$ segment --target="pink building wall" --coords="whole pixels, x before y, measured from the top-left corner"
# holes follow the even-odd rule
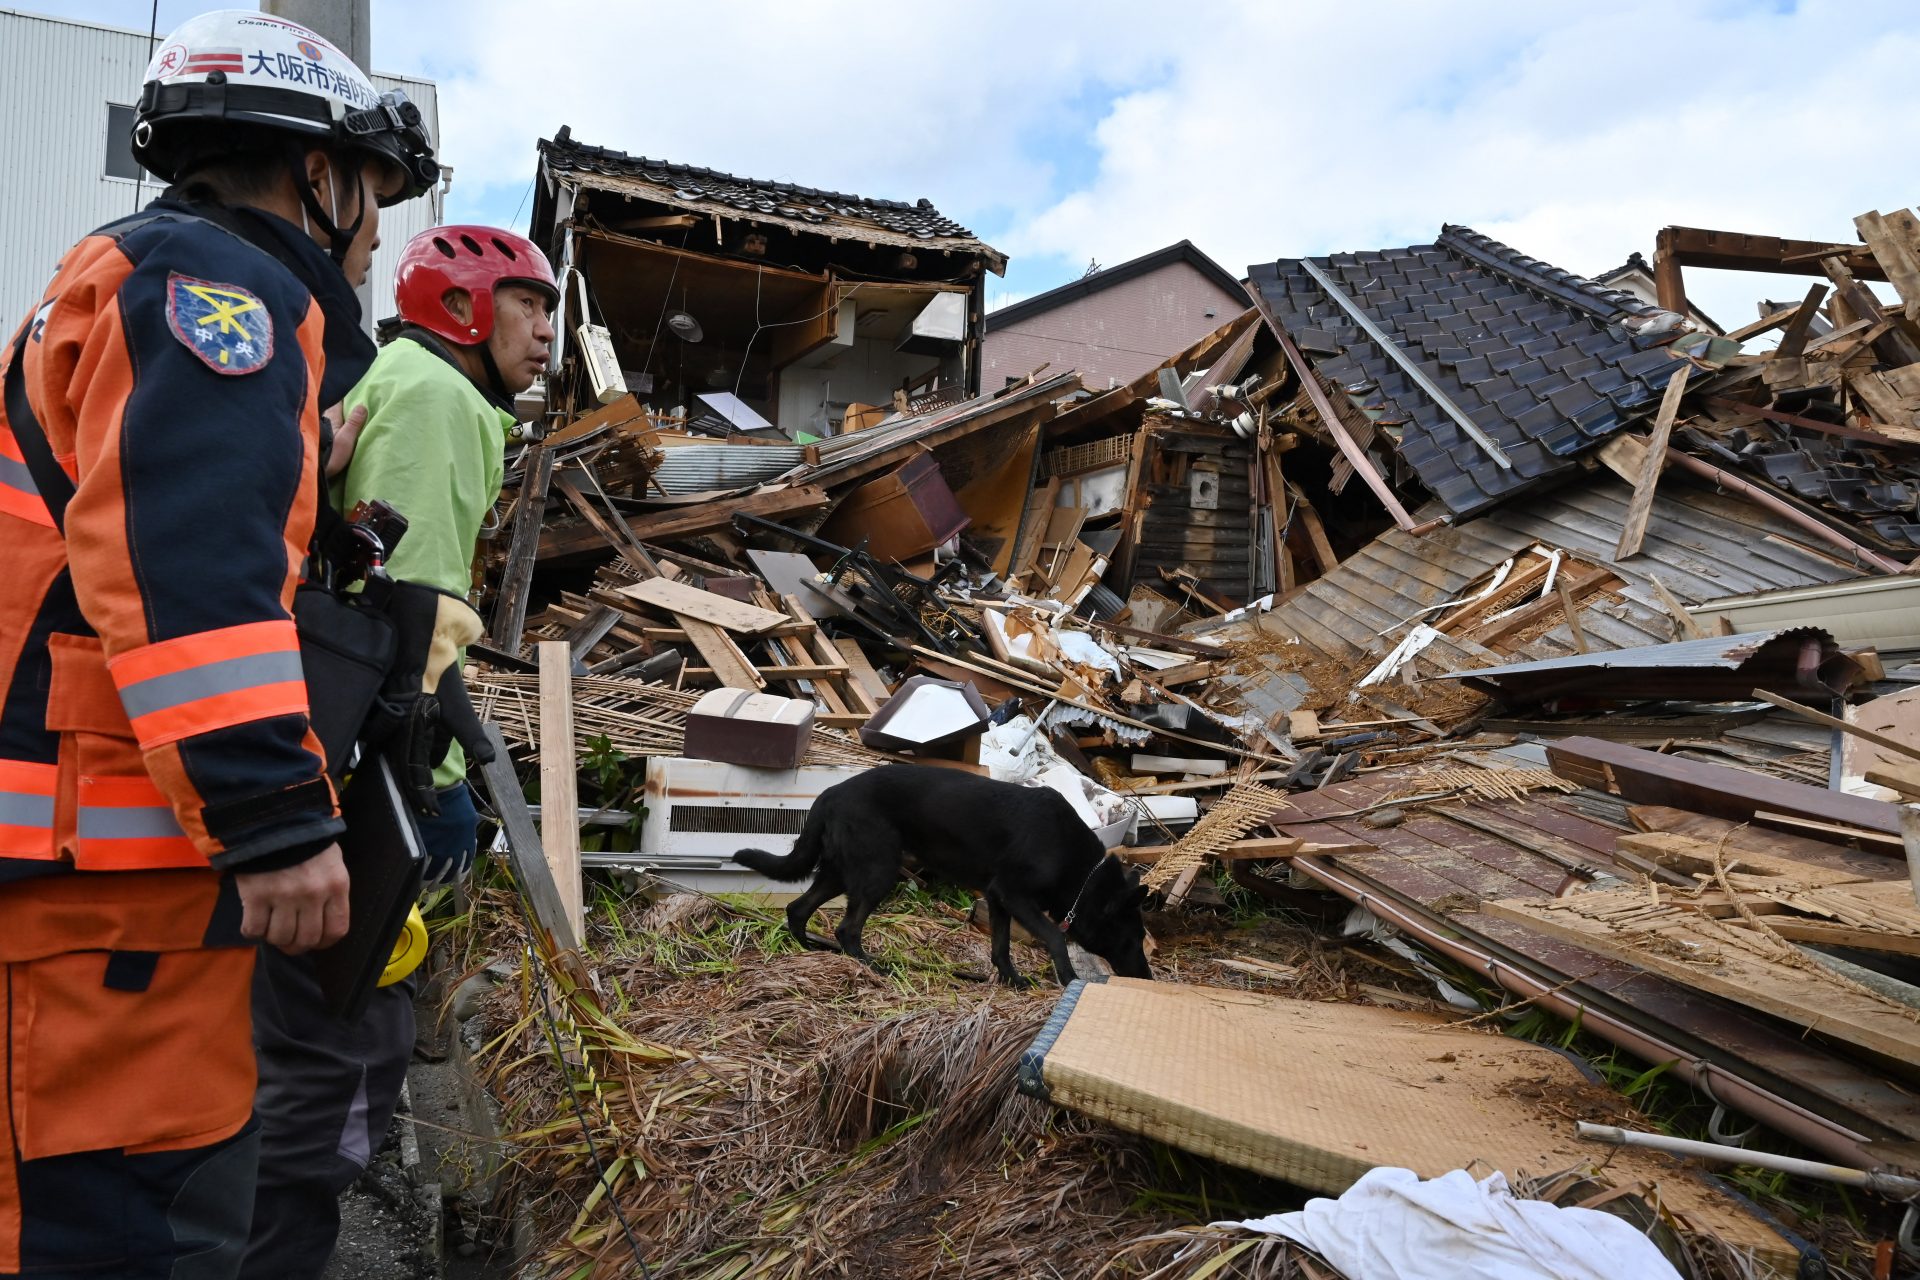
[[[984,341],[982,391],[992,391],[1050,361],[1049,374],[1076,369],[1089,389],[1098,391],[1146,373],[1242,311],[1246,305],[1189,263],[1179,260],[1000,327],[991,322]]]

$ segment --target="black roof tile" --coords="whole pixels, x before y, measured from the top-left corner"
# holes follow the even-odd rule
[[[925,240],[956,240],[981,244],[971,231],[941,214],[926,198],[910,203],[798,186],[792,183],[744,178],[703,167],[677,164],[574,141],[569,130],[561,129],[553,139],[542,139],[537,146],[548,168],[560,172],[591,173],[637,180],[658,188],[681,204],[699,203],[782,217],[805,223],[855,222],[872,224],[899,235]]]
[[[1248,271],[1274,320],[1291,333],[1316,328],[1339,339],[1340,354],[1308,351],[1316,367],[1384,419],[1406,423],[1397,443],[1401,461],[1455,513],[1468,514],[1577,465],[1573,457],[1651,410],[1675,365],[1664,351],[1630,335],[1621,322],[1657,310],[1629,294],[1605,288],[1461,227],[1445,226],[1434,243],[1398,249],[1338,254],[1312,262],[1483,434],[1497,442],[1513,466],[1502,469],[1380,345],[1357,328],[1342,306],[1295,260],[1283,259]]]

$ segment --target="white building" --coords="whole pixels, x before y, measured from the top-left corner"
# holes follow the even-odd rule
[[[97,226],[134,212],[159,194],[160,186],[133,163],[129,138],[132,114],[149,56],[149,33],[0,8],[0,176],[0,306],[0,330],[10,332],[40,296],[60,256],[79,238]],[[393,274],[399,250],[412,235],[442,221],[442,192],[382,210],[382,246],[372,262],[370,320],[392,314]],[[418,106],[436,143],[440,137],[436,86],[432,81],[376,74],[372,77],[379,90],[401,88]]]

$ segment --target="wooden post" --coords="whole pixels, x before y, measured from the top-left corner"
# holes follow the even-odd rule
[[[572,658],[568,645],[561,641],[543,641],[538,644],[540,711],[539,759],[541,810],[541,842],[574,937],[584,938],[584,919],[579,832],[577,763],[575,753],[571,684]]]
[[[1684,316],[1689,312],[1676,240],[1675,228],[1664,228],[1657,234],[1654,264],[1654,273],[1657,302],[1661,308]]]
[[[537,557],[546,501],[554,465],[552,449],[538,444],[524,463],[519,503],[489,631],[496,646],[515,656],[521,652],[529,590]]]

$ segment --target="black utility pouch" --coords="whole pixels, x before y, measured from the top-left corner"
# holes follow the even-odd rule
[[[398,634],[394,622],[386,613],[354,596],[306,582],[295,591],[294,615],[309,696],[311,725],[324,750],[329,775],[339,784],[352,761],[353,753],[380,692],[390,677],[397,654]]]

